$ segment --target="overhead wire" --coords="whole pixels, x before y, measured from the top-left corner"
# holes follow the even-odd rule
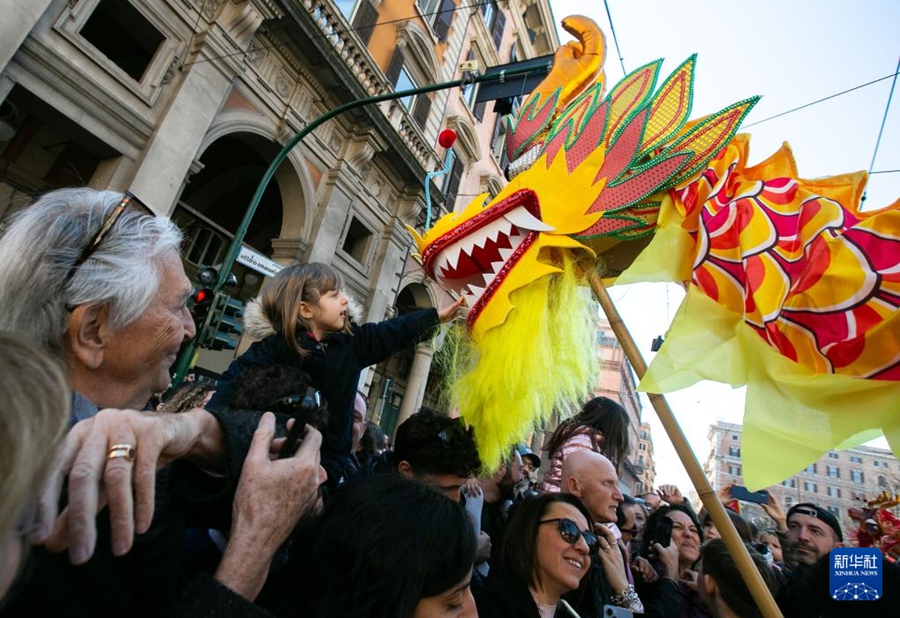
[[[616,33],[607,0],[604,0],[604,4],[608,18],[609,23],[611,32],[613,37],[613,40],[623,74],[623,75],[627,75],[625,68],[623,58],[619,46],[617,39]]]
[[[897,80],[897,76],[900,71],[900,58],[898,58],[898,64],[894,74],[894,76],[885,109],[872,157],[869,168],[869,174],[873,174],[872,173],[886,122]]]
[[[894,73],[885,76],[833,94],[811,102],[791,109],[755,122],[741,125],[743,129],[749,128],[780,117],[812,106],[849,93],[872,85],[888,79],[895,78],[900,73],[900,69]]]

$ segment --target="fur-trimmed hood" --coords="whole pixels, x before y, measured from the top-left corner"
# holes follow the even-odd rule
[[[271,322],[265,314],[262,308],[259,297],[255,297],[246,304],[243,319],[244,333],[255,340],[262,340],[277,333]],[[351,320],[357,324],[362,323],[363,315],[363,306],[351,295],[345,291],[344,292],[348,299],[348,314]]]

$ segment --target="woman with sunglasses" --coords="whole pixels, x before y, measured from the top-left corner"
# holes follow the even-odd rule
[[[579,588],[591,566],[591,555],[597,552],[598,540],[592,530],[591,517],[585,506],[575,497],[569,494],[546,494],[531,498],[527,498],[517,506],[508,528],[498,562],[492,566],[486,586],[474,592],[480,618],[504,617],[547,618],[577,615],[563,596]]]

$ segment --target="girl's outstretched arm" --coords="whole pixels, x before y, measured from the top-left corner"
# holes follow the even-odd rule
[[[460,315],[460,309],[462,306],[464,300],[464,296],[460,296],[455,302],[442,309],[438,310],[438,317],[441,323],[446,323],[451,321]]]

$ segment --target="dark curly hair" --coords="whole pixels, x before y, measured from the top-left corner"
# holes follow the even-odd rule
[[[450,474],[462,477],[467,477],[478,472],[481,467],[481,461],[478,454],[473,428],[466,428],[461,419],[454,419],[432,408],[423,407],[398,427],[394,443],[394,462],[407,461],[417,474]]]
[[[234,396],[231,407],[236,410],[263,411],[279,399],[295,395],[304,395],[309,387],[315,388],[309,374],[294,366],[275,365],[249,369],[241,374],[236,381]],[[328,407],[323,398],[319,411],[307,422],[322,432],[327,424]]]

